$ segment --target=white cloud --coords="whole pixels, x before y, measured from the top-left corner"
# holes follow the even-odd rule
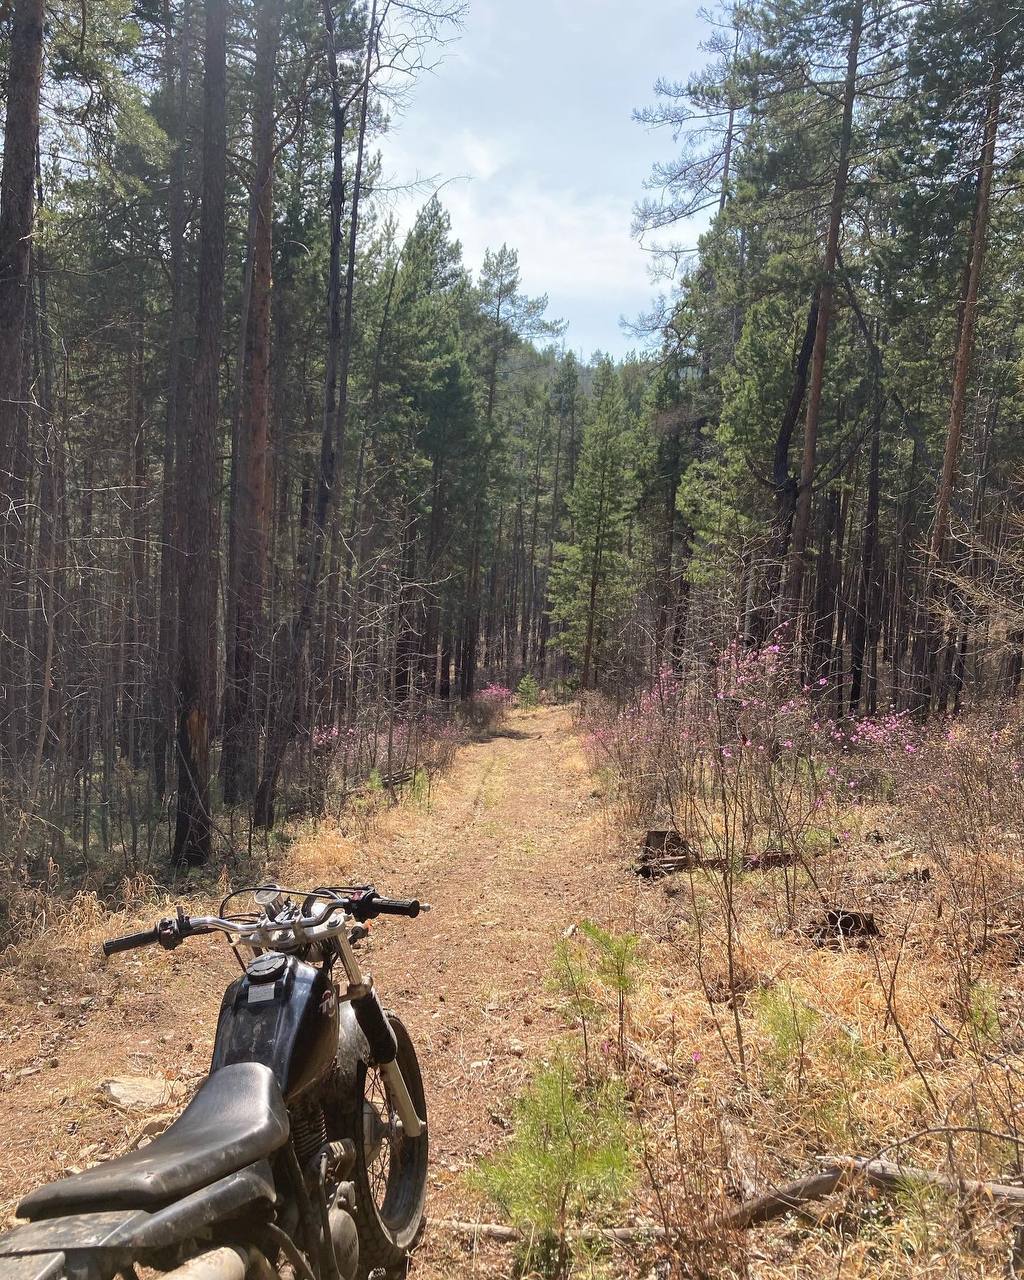
[[[463,243],[467,265],[478,270],[485,250],[506,243],[518,251],[524,290],[550,296],[550,313],[569,321],[566,342],[587,352],[596,345],[620,353],[633,344],[619,328],[620,317],[632,318],[649,309],[654,291],[647,272],[651,259],[630,237],[632,207],[655,160],[663,159],[672,141],[643,131],[631,121],[632,105],[649,100],[651,83],[658,73],[685,74],[696,52],[696,38],[704,31],[696,16],[698,0],[635,0],[647,21],[622,28],[618,0],[472,0],[462,38],[433,76],[423,78],[406,113],[382,142],[385,174],[393,186],[393,205],[403,228],[436,189],[451,215],[454,233]]]
[[[393,202],[401,227],[409,227],[417,210],[436,188],[451,217],[453,234],[462,242],[466,264],[476,272],[487,250],[506,244],[518,252],[523,286],[528,293],[550,295],[550,316],[569,320],[568,344],[582,346],[586,355],[597,345],[619,350],[631,344],[617,333],[619,316],[632,317],[647,306],[651,292],[647,272],[647,258],[630,236],[631,209],[628,200],[582,193],[569,187],[549,188],[539,174],[523,168],[513,146],[465,127],[417,152],[407,145],[400,131],[385,141],[384,165],[387,184],[397,189]],[[420,178],[418,189],[409,190],[409,182]]]
[[[446,203],[470,264],[481,262],[485,248],[498,248],[503,242],[518,251],[522,273],[537,291],[600,299],[606,310],[611,299],[646,286],[643,256],[629,236],[629,210],[609,201],[584,197],[568,190],[546,190],[534,177],[517,175],[511,182],[501,184],[476,182],[454,186],[447,194]]]

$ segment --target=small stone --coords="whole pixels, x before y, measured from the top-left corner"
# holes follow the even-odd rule
[[[519,1058],[524,1057],[526,1050],[526,1046],[519,1040],[514,1038],[509,1041],[508,1048],[509,1053],[513,1056]]]

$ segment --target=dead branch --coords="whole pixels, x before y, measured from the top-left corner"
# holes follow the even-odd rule
[[[726,1230],[743,1230],[766,1223],[840,1190],[862,1182],[886,1191],[900,1190],[915,1182],[942,1188],[965,1199],[983,1201],[1002,1214],[1013,1216],[1024,1211],[1024,1187],[990,1181],[957,1178],[931,1170],[865,1157],[832,1156],[823,1169],[743,1202],[731,1209],[707,1219],[699,1235],[709,1235]],[[628,1244],[667,1239],[669,1232],[656,1225],[606,1228],[586,1224],[571,1235],[574,1239]],[[433,1221],[433,1226],[461,1235],[503,1243],[519,1242],[526,1234],[522,1229],[497,1223],[471,1222],[444,1219]]]
[[[850,1172],[841,1166],[836,1165],[786,1184],[765,1194],[743,1202],[734,1208],[707,1220],[703,1234],[723,1230],[743,1230],[772,1220],[815,1200],[823,1199],[837,1189]]]
[[[1000,1212],[1013,1214],[1024,1210],[1024,1188],[990,1181],[961,1179],[923,1168],[863,1157],[839,1156],[830,1158],[822,1172],[809,1175],[748,1201],[710,1220],[709,1228],[743,1229],[769,1221],[814,1200],[821,1199],[859,1179],[882,1190],[899,1190],[914,1182],[943,1188],[966,1199],[987,1200]]]
[[[626,1037],[624,1041],[624,1045],[627,1052],[639,1065],[654,1075],[659,1077],[667,1082],[672,1083],[678,1079],[678,1073],[668,1064],[633,1039]]]
[[[629,1244],[665,1239],[667,1235],[666,1228],[651,1224],[646,1226],[603,1228],[590,1225],[584,1226],[577,1231],[569,1233],[572,1239],[588,1241],[604,1240],[612,1243]],[[500,1243],[517,1243],[529,1234],[523,1229],[496,1223],[480,1222],[469,1222],[447,1219],[431,1221],[431,1226],[449,1231],[455,1234],[490,1240]]]
[[[989,1200],[1000,1212],[1015,1213],[1024,1210],[1024,1187],[990,1181],[958,1178],[933,1171],[883,1160],[857,1157],[835,1157],[835,1165],[864,1178],[872,1185],[885,1189],[904,1189],[908,1182],[921,1182],[948,1190],[966,1199]]]

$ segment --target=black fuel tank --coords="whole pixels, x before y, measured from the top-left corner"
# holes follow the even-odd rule
[[[246,973],[226,990],[220,1009],[211,1070],[235,1063],[257,1061],[273,1069],[286,1100],[289,1104],[326,1075],[338,1047],[338,1003],[332,982],[320,969],[280,953],[266,953],[250,962]]]

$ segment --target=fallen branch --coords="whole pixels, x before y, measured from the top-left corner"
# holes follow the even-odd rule
[[[520,1228],[497,1223],[460,1221],[448,1219],[432,1220],[431,1226],[447,1230],[456,1234],[503,1243],[515,1243],[527,1237],[529,1233]],[[588,1241],[602,1240],[623,1244],[639,1243],[667,1238],[665,1228],[653,1225],[643,1226],[604,1228],[593,1226],[584,1226],[577,1231],[568,1233],[570,1239]]]
[[[943,1188],[964,1198],[986,1201],[996,1210],[1012,1216],[1024,1212],[1024,1187],[990,1181],[957,1178],[927,1169],[863,1157],[838,1156],[830,1158],[825,1168],[741,1203],[706,1220],[698,1236],[715,1234],[723,1230],[742,1230],[763,1224],[858,1183],[865,1183],[887,1191],[900,1190],[915,1182]],[[569,1234],[572,1240],[592,1241],[601,1240],[622,1244],[640,1243],[666,1239],[669,1234],[664,1227],[654,1225],[606,1228],[587,1225]],[[435,1220],[431,1225],[462,1235],[504,1243],[516,1243],[528,1235],[522,1229],[497,1223],[444,1220]]]
[[[624,1046],[629,1055],[643,1067],[670,1083],[675,1083],[678,1079],[678,1074],[671,1066],[656,1056],[643,1046],[627,1036],[624,1041]]]
[[[990,1181],[957,1178],[933,1171],[882,1160],[857,1157],[836,1157],[835,1164],[865,1179],[871,1184],[884,1189],[902,1189],[910,1182],[921,1182],[949,1190],[964,1198],[988,1200],[1002,1211],[1011,1212],[1024,1211],[1024,1187]]]
[[[430,1226],[450,1231],[455,1234],[491,1240],[503,1243],[514,1243],[520,1241],[524,1234],[521,1229],[497,1223],[479,1222],[467,1222],[445,1219],[430,1221]]]
[[[797,1209],[806,1203],[824,1198],[837,1189],[849,1172],[842,1167],[834,1166],[819,1173],[806,1176],[760,1196],[744,1201],[736,1207],[714,1216],[706,1222],[703,1234],[710,1234],[717,1230],[740,1230],[759,1225]]]
[[[990,1181],[960,1179],[923,1168],[863,1157],[838,1156],[831,1158],[819,1173],[808,1175],[743,1203],[709,1220],[707,1228],[743,1229],[762,1224],[813,1201],[821,1199],[856,1181],[863,1181],[882,1190],[900,1190],[915,1182],[943,1188],[964,1198],[986,1200],[1002,1212],[1013,1213],[1024,1212],[1024,1188]]]

